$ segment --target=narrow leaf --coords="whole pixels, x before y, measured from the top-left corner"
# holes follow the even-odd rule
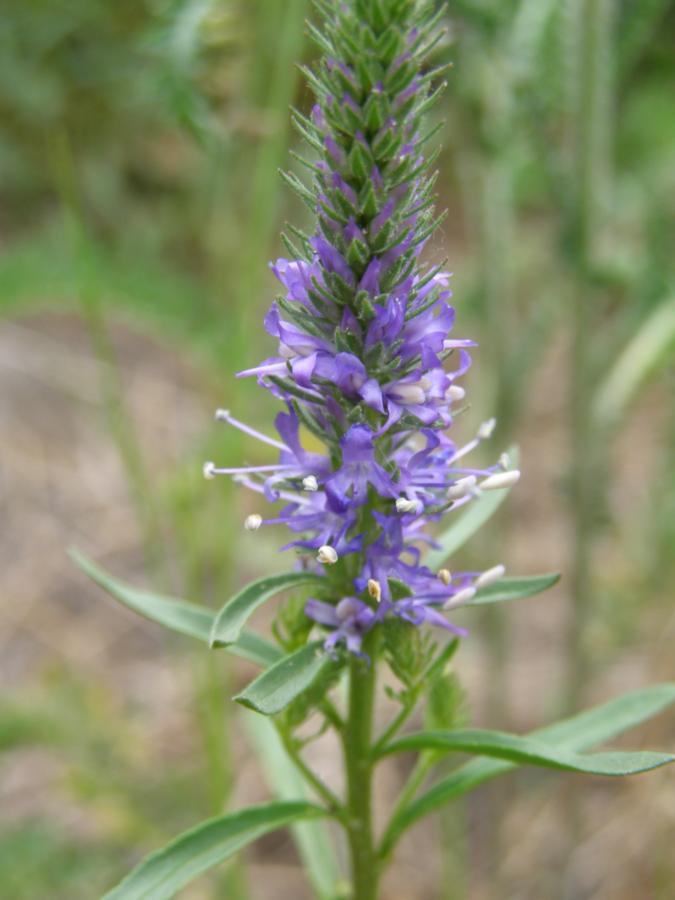
[[[561,577],[556,573],[542,575],[522,577],[503,578],[499,581],[478,590],[474,598],[464,608],[469,609],[474,606],[505,602],[531,596],[544,591],[558,582]]]
[[[212,610],[196,604],[138,589],[112,577],[76,549],[71,549],[68,553],[76,565],[97,584],[125,606],[144,617],[173,631],[193,637],[208,643],[215,615]],[[261,666],[271,666],[281,655],[281,651],[258,635],[248,632],[242,632],[236,644],[229,647],[230,651]]]
[[[508,495],[510,488],[506,488],[486,492],[469,503],[463,511],[459,513],[451,525],[435,539],[439,547],[430,551],[425,558],[425,563],[429,568],[434,569],[441,567],[451,554],[455,552],[487,522],[497,510]],[[518,452],[516,448],[510,448],[508,454],[513,464],[517,465]]]
[[[210,646],[227,646],[238,641],[242,628],[254,611],[274,595],[289,588],[307,585],[325,585],[325,579],[321,576],[313,573],[300,571],[270,576],[251,583],[224,604],[214,620],[210,635]]]
[[[265,715],[272,715],[279,712],[311,685],[321,672],[333,662],[326,653],[321,651],[321,642],[313,642],[282,658],[261,674],[240,693],[234,697],[236,701],[247,707]]]
[[[244,723],[262,766],[267,784],[280,801],[294,798],[309,799],[309,791],[302,777],[287,755],[274,725],[268,718],[250,713],[244,713]],[[295,841],[307,876],[319,900],[334,900],[338,895],[341,876],[335,853],[335,841],[324,822],[310,821],[300,821],[289,826]]]
[[[675,346],[675,297],[666,302],[662,302],[647,318],[620,355],[606,378],[597,391],[594,402],[594,414],[598,422],[607,428],[619,422],[628,405],[638,392],[641,386],[661,364],[669,362],[672,357],[672,350]]]
[[[675,683],[663,683],[632,692],[555,724],[532,732],[529,736],[537,741],[560,750],[583,751],[613,738],[651,718],[675,702]],[[493,759],[478,759],[461,766],[440,780],[410,804],[391,822],[382,842],[382,853],[389,853],[401,834],[418,820],[449,801],[470,791],[482,783],[515,768],[516,763]]]
[[[612,751],[584,754],[547,745],[530,737],[495,731],[476,729],[464,729],[452,731],[423,731],[407,735],[392,742],[381,751],[381,755],[412,750],[422,751],[427,750],[470,753],[502,759],[512,762],[585,773],[610,776],[621,776],[643,772],[675,761],[675,756],[647,751],[632,752]]]
[[[302,801],[268,803],[211,819],[177,837],[162,849],[148,856],[118,885],[105,895],[104,900],[167,900],[188,883],[209,869],[227,859],[240,849],[265,834],[301,819],[314,817],[324,814],[318,806]]]

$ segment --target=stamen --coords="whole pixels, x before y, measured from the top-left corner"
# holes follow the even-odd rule
[[[489,490],[507,488],[516,484],[520,478],[520,470],[511,470],[500,473],[496,473],[483,480],[479,486],[481,490]]]
[[[250,532],[254,532],[258,530],[261,526],[263,521],[262,516],[258,514],[251,514],[245,519],[244,526],[245,530]]]
[[[396,509],[398,513],[404,514],[419,511],[419,501],[410,499],[403,497],[401,497],[396,500]]]
[[[329,545],[324,545],[319,548],[317,555],[317,560],[324,565],[334,565],[338,560],[338,555],[335,549]]]
[[[380,582],[372,578],[368,580],[367,587],[369,596],[373,599],[378,603],[381,601],[381,587]]]
[[[452,385],[445,391],[445,399],[450,403],[457,402],[465,398],[466,393],[464,388],[458,385]]]
[[[452,579],[451,571],[446,568],[441,568],[438,573],[438,577],[444,585],[449,585]]]
[[[203,475],[205,479],[210,480],[214,479],[216,476],[216,467],[214,462],[209,461],[204,463],[203,468]]]
[[[499,564],[484,572],[475,580],[474,584],[477,589],[486,587],[498,581],[504,577],[505,571],[504,565]]]
[[[223,409],[218,409],[215,414],[216,420],[226,422],[232,425],[241,431],[267,444],[283,451],[289,451],[289,448],[284,444],[259,432],[251,427],[243,423],[231,416],[229,410]]]
[[[469,475],[459,479],[447,489],[446,494],[447,498],[453,500],[462,498],[472,491],[475,487],[477,483],[477,479],[475,475]]]
[[[314,475],[310,475],[303,478],[302,483],[304,490],[310,492],[316,492],[318,489],[318,483],[317,479]]]
[[[424,389],[419,382],[415,383],[397,384],[390,389],[390,394],[398,401],[404,404],[410,404],[415,405],[424,404],[426,397]]]
[[[444,604],[443,609],[446,610],[456,607],[469,601],[476,595],[476,587],[466,587],[458,592]]]
[[[500,455],[499,460],[499,466],[505,471],[509,469],[511,463],[508,453],[505,452]]]
[[[477,432],[477,437],[481,440],[486,440],[490,438],[494,432],[497,422],[496,418],[493,417],[481,424]]]
[[[280,465],[278,464],[267,464],[269,465],[253,466],[218,468],[214,467],[213,474],[226,475],[232,475],[263,472],[280,472],[290,470],[297,470],[298,466],[293,464]]]

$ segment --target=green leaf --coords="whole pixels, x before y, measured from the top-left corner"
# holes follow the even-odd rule
[[[328,667],[335,664],[326,653],[321,651],[321,642],[313,642],[284,657],[262,673],[241,692],[234,697],[236,701],[247,707],[265,715],[272,715],[281,711],[312,684],[317,677]]]
[[[431,550],[424,560],[426,565],[433,570],[441,567],[452,553],[456,552],[470,538],[491,518],[508,495],[510,488],[506,488],[486,492],[476,499],[472,500],[448,528],[436,538],[439,548]],[[508,450],[508,455],[514,466],[518,465],[518,449],[513,447]]]
[[[255,748],[257,757],[261,763],[269,787],[280,800],[287,800],[297,798],[308,799],[309,791],[302,777],[287,755],[275,727],[269,719],[250,713],[243,713],[245,727]],[[335,853],[335,842],[324,823],[315,821],[309,822],[299,821],[290,826],[305,871],[319,900],[335,900],[338,894],[341,876]]]
[[[69,552],[70,557],[81,570],[119,602],[144,617],[169,629],[198,639],[208,644],[215,616],[212,610],[200,605],[138,589],[115,579],[73,547]],[[242,632],[236,644],[229,647],[230,651],[261,666],[271,665],[282,656],[279,649],[259,636],[249,632]]]
[[[469,604],[462,608],[470,608],[476,605],[484,605],[510,601],[534,595],[547,589],[559,581],[560,575],[556,573],[524,577],[504,578],[479,590]]]
[[[244,624],[256,609],[277,593],[290,588],[307,585],[326,585],[325,577],[313,573],[300,571],[271,576],[252,582],[224,604],[215,618],[211,631],[209,640],[212,647],[227,646],[238,641]]]
[[[611,739],[654,716],[675,702],[675,683],[666,683],[648,687],[625,695],[560,722],[532,732],[529,736],[541,744],[575,752],[585,750]],[[390,852],[401,834],[418,820],[449,801],[470,791],[482,783],[515,768],[516,763],[493,759],[478,759],[461,766],[440,780],[410,804],[391,822],[383,839],[382,848],[384,853]]]
[[[267,833],[299,820],[325,814],[318,806],[302,801],[289,801],[264,804],[208,820],[176,838],[160,850],[148,856],[118,885],[105,895],[104,900],[166,900],[195,878],[231,856],[243,847]]]
[[[647,751],[632,752],[612,751],[584,754],[549,746],[531,737],[480,729],[464,729],[452,731],[423,731],[407,735],[392,742],[381,751],[381,755],[413,750],[421,751],[428,750],[469,753],[502,759],[522,765],[526,764],[570,771],[609,776],[621,776],[646,771],[675,761],[675,756]]]

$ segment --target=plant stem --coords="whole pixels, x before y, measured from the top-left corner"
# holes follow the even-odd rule
[[[573,218],[575,265],[570,392],[570,428],[572,463],[571,480],[573,560],[571,579],[573,610],[568,636],[567,711],[571,712],[581,702],[590,673],[590,659],[584,643],[593,604],[591,570],[595,513],[597,452],[592,416],[593,352],[592,320],[594,251],[603,222],[609,151],[610,77],[608,73],[612,16],[612,0],[581,0],[578,9],[579,61],[576,67],[579,77],[573,102],[575,131],[574,139],[575,199]]]
[[[343,738],[347,791],[348,832],[353,888],[353,900],[377,900],[379,869],[374,847],[372,816],[372,777],[373,763],[371,751],[371,744],[376,676],[375,632],[371,632],[370,638],[364,641],[364,649],[370,656],[371,662],[367,665],[362,659],[352,658],[350,662],[349,683],[349,710]]]
[[[375,758],[379,753],[387,744],[392,737],[395,736],[414,710],[419,695],[416,691],[413,696],[407,700],[398,713],[377,740],[372,749],[372,754]]]
[[[337,817],[343,819],[343,809],[337,797],[304,761],[292,737],[282,728],[277,726],[277,731],[288,756],[304,779],[324,801],[327,805],[329,811]]]
[[[390,855],[399,838],[392,839],[391,824],[395,822],[402,811],[412,801],[433,767],[437,755],[433,753],[424,753],[419,758],[400,794],[391,816],[389,825],[383,835],[379,849],[379,855],[382,860]]]

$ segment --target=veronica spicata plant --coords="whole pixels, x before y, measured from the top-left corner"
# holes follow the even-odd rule
[[[361,900],[377,898],[380,876],[400,837],[421,817],[486,780],[522,764],[607,775],[642,772],[674,760],[664,753],[582,752],[658,712],[675,699],[675,684],[650,687],[528,736],[463,728],[451,664],[472,608],[531,595],[553,584],[555,575],[506,578],[503,564],[491,561],[484,571],[453,571],[447,558],[487,519],[519,477],[514,450],[503,454],[488,468],[472,465],[468,455],[490,436],[494,421],[486,421],[466,444],[456,442],[454,420],[465,396],[459,381],[470,365],[471,339],[456,336],[448,272],[422,261],[420,254],[442,219],[434,214],[433,130],[424,117],[441,93],[440,69],[428,69],[429,56],[440,40],[442,10],[426,0],[320,0],[323,29],[308,26],[323,58],[305,73],[316,99],[308,116],[295,112],[294,122],[309,147],[308,180],[284,176],[309,207],[316,223],[311,236],[294,227],[284,239],[290,256],[271,265],[282,290],[264,320],[276,353],[246,372],[281,403],[273,434],[259,432],[222,409],[216,419],[260,442],[268,461],[254,467],[204,465],[205,476],[229,475],[257,495],[258,510],[244,521],[253,543],[260,527],[291,533],[284,548],[295,559],[290,572],[252,582],[214,614],[207,608],[128,588],[79,556],[79,564],[118,599],[159,623],[255,661],[264,671],[234,699],[274,721],[283,748],[310,794],[249,808],[207,821],[145,860],[107,896],[111,898],[169,897],[190,880],[266,832],[306,818],[330,818],[345,834],[350,863],[348,896]],[[407,751],[419,756],[384,828],[376,833],[373,821],[373,772],[383,758]],[[340,794],[311,768],[304,751],[307,744],[330,729],[338,735],[344,763],[344,792]],[[318,822],[301,847],[318,897],[341,897],[334,863],[311,859],[332,843],[318,841]],[[293,592],[276,617],[273,643],[244,628],[253,611],[284,590]],[[390,721],[374,726],[377,691],[387,669],[386,692],[396,705]],[[433,780],[435,766],[451,753],[474,754],[476,758]],[[418,707],[426,709],[424,730],[401,732]]]

